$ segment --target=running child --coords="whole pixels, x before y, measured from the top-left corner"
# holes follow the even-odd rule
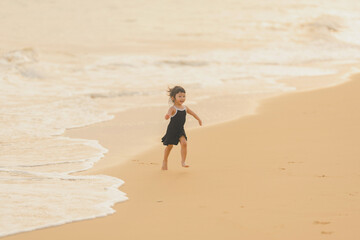
[[[176,86],[168,89],[169,96],[173,104],[169,109],[165,117],[166,121],[171,118],[167,128],[166,134],[162,138],[163,145],[167,146],[164,152],[164,157],[163,161],[162,170],[167,170],[168,157],[172,148],[180,142],[181,146],[181,163],[183,167],[188,167],[190,166],[185,164],[187,152],[187,137],[184,128],[187,113],[188,113],[198,120],[200,127],[202,123],[201,119],[191,110],[183,104],[186,98],[186,93],[183,87],[179,86]]]

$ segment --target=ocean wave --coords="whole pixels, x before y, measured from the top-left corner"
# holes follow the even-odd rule
[[[111,214],[113,203],[127,199],[126,194],[116,189],[124,182],[119,179],[101,175],[91,176],[75,176],[71,174],[93,167],[94,163],[103,157],[107,150],[94,140],[66,138],[61,135],[66,129],[85,126],[112,119],[110,112],[167,105],[166,87],[176,85],[183,85],[192,96],[190,104],[202,99],[207,102],[228,98],[215,115],[202,108],[206,121],[224,120],[224,116],[236,117],[238,113],[233,111],[235,97],[248,104],[241,107],[250,107],[253,95],[272,94],[287,91],[295,91],[297,87],[278,82],[279,79],[339,74],[342,64],[359,61],[360,52],[358,30],[360,25],[358,10],[352,5],[341,4],[337,1],[329,3],[325,6],[315,1],[306,1],[300,4],[295,1],[267,2],[246,1],[239,3],[232,2],[231,8],[197,13],[195,19],[171,19],[171,35],[159,35],[169,37],[179,36],[186,40],[190,38],[197,44],[207,43],[212,50],[182,54],[161,55],[117,53],[111,56],[93,54],[83,55],[72,52],[60,52],[54,57],[63,61],[44,61],[34,46],[3,53],[0,57],[0,100],[2,104],[0,111],[0,169],[0,195],[2,199],[0,236]],[[155,118],[149,123],[145,118],[125,120],[118,129],[136,129],[145,143],[151,134],[138,130],[140,126],[153,130],[159,128],[159,120]],[[186,29],[192,25],[192,20],[200,24],[193,29]],[[221,48],[231,42],[232,48]],[[123,144],[132,144],[127,138]],[[177,29],[172,27],[180,22]],[[130,146],[122,146],[125,150]],[[129,133],[118,132],[124,135]]]

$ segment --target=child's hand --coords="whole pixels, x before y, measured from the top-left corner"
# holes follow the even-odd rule
[[[199,119],[198,121],[200,126],[202,126],[202,121]]]
[[[165,120],[168,120],[170,117],[170,115],[168,114],[165,115]]]

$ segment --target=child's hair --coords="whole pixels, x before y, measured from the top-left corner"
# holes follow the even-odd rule
[[[169,103],[170,101],[175,102],[172,99],[173,96],[175,99],[175,95],[180,92],[185,93],[186,93],[184,88],[180,86],[176,86],[172,88],[168,87],[168,90],[167,90],[169,97]]]

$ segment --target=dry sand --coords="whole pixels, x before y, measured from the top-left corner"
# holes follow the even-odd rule
[[[107,174],[121,178],[126,182],[119,189],[128,194],[129,200],[115,205],[116,213],[109,216],[10,236],[2,239],[34,240],[47,239],[121,239],[125,240],[200,239],[244,239],[253,240],[340,239],[353,240],[360,239],[360,230],[358,226],[360,219],[360,147],[360,114],[359,110],[360,96],[360,75],[355,75],[349,82],[333,87],[313,91],[288,94],[263,101],[255,114],[237,120],[209,127],[202,127],[186,132],[189,138],[187,162],[191,168],[182,168],[180,164],[180,146],[175,147],[169,157],[169,171],[160,171],[164,148],[161,144],[148,151],[142,153],[124,164],[116,165],[117,159],[116,152],[118,135],[116,127],[119,118],[92,126],[66,131],[68,136],[98,139],[109,151],[101,162],[114,164],[107,168],[96,167],[87,173]]]

